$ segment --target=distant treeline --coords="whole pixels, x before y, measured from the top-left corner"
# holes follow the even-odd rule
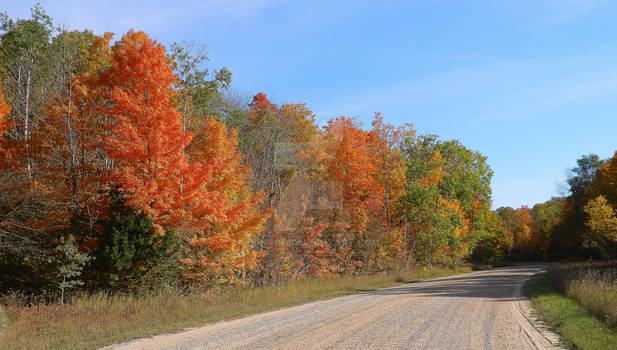
[[[567,179],[570,194],[565,197],[556,197],[544,203],[537,204],[532,208],[524,207],[517,209],[502,207],[497,210],[504,226],[513,240],[512,257],[523,259],[566,260],[572,261],[587,260],[617,260],[617,218],[614,211],[617,206],[617,151],[611,159],[602,160],[595,154],[586,155],[577,160],[577,166],[570,170]]]

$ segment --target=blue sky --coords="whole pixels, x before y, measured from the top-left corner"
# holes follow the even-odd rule
[[[355,116],[367,126],[375,112],[382,112],[386,120],[394,124],[413,123],[418,132],[438,134],[445,139],[458,139],[468,147],[484,153],[495,173],[493,180],[493,207],[531,205],[558,194],[558,183],[563,182],[565,169],[573,166],[581,154],[595,153],[606,159],[617,149],[617,44],[617,2],[596,0],[439,1],[285,1],[267,0],[159,1],[120,1],[44,0],[40,3],[58,23],[74,29],[91,28],[95,33],[114,32],[119,36],[131,28],[143,30],[166,45],[174,41],[191,40],[208,45],[211,69],[226,66],[234,73],[234,88],[247,95],[265,91],[276,103],[305,102],[314,111],[320,124],[337,115]],[[11,17],[29,17],[29,9],[34,1],[0,0],[0,10],[6,10]]]

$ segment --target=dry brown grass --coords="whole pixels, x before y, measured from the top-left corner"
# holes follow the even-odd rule
[[[0,349],[77,349],[92,348],[159,333],[176,331],[186,327],[202,325],[206,323],[331,297],[354,293],[360,290],[375,289],[407,282],[471,271],[468,267],[460,267],[456,270],[437,268],[426,270],[419,269],[394,273],[383,273],[369,276],[347,277],[324,280],[298,280],[279,286],[244,289],[214,289],[201,293],[182,295],[167,294],[142,297],[128,296],[109,296],[101,294],[79,298],[67,305],[42,305],[26,307],[8,298],[3,306],[8,321],[0,341]],[[0,315],[0,328],[2,323]]]
[[[607,263],[598,263],[564,264],[553,268],[548,271],[548,277],[554,286],[555,286],[564,294],[580,303],[584,308],[597,317],[610,323],[612,326],[617,327],[617,262],[611,262]]]

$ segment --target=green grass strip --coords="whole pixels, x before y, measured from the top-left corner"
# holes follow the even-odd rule
[[[540,318],[565,339],[570,347],[586,350],[617,350],[617,332],[607,323],[592,316],[577,302],[562,295],[552,288],[546,279],[546,271],[541,271],[524,284],[524,293],[531,299],[532,305]]]

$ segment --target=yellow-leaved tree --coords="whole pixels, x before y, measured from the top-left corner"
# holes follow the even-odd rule
[[[611,207],[604,196],[601,195],[589,201],[584,210],[587,215],[586,227],[588,228],[584,235],[584,243],[588,246],[597,249],[604,257],[608,259],[617,257],[617,218],[615,214],[615,210]]]

